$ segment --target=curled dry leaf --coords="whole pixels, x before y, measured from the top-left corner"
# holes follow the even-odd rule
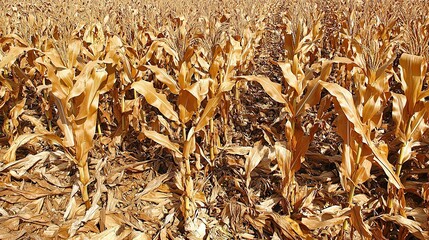
[[[350,221],[353,226],[363,238],[367,239],[371,239],[372,234],[371,233],[369,227],[363,220],[361,209],[361,207],[359,206],[353,206],[351,210],[351,212]]]
[[[258,141],[255,145],[250,151],[248,155],[246,156],[245,167],[244,167],[246,175],[246,187],[249,188],[251,179],[251,173],[263,159],[266,155],[268,152],[268,147],[264,146],[261,141]]]
[[[166,72],[166,70],[158,67],[157,66],[145,65],[145,67],[149,69],[154,73],[155,73],[156,79],[160,81],[166,85],[173,94],[179,94],[179,88],[177,84],[177,81]]]
[[[392,221],[401,226],[406,228],[416,237],[421,240],[429,238],[429,234],[428,231],[424,231],[421,227],[419,223],[410,219],[407,218],[400,215],[396,215],[392,216],[390,215],[384,214],[379,217],[386,221]]]
[[[143,127],[143,132],[145,135],[147,137],[151,139],[159,144],[164,147],[171,150],[176,153],[180,155],[181,155],[181,151],[179,149],[179,145],[175,143],[171,142],[171,140],[166,136],[155,131],[148,130],[144,128]]]
[[[179,118],[177,114],[174,109],[173,105],[168,101],[166,95],[161,93],[158,93],[154,87],[153,88],[153,83],[142,80],[132,84],[132,88],[136,90],[139,93],[143,95],[148,103],[157,108],[158,108],[161,113],[167,118],[174,121],[179,122]]]
[[[280,103],[285,104],[287,103],[282,94],[282,89],[281,84],[275,83],[271,81],[268,77],[260,76],[238,76],[235,78],[239,80],[242,79],[248,81],[254,81],[260,83],[266,93],[274,100]]]

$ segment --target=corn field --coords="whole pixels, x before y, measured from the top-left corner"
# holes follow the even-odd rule
[[[429,239],[429,8],[425,0],[398,1],[310,0],[263,1],[239,0],[196,1],[68,0],[56,1],[10,0],[0,2],[0,201],[0,239]]]

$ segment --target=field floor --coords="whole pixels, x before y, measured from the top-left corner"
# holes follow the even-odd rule
[[[429,239],[429,70],[429,8],[424,1],[289,0],[285,1],[195,1],[70,0],[56,1],[9,0],[0,2],[0,141],[0,239]]]

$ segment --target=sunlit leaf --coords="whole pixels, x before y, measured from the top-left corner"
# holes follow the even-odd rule
[[[132,84],[132,88],[136,90],[139,93],[143,95],[148,103],[155,107],[159,109],[159,110],[163,115],[169,119],[174,121],[179,122],[179,118],[173,107],[173,106],[167,99],[166,95],[161,93],[158,93],[151,82],[147,82],[147,81],[142,80]]]

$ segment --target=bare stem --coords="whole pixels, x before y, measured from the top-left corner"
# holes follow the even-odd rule
[[[81,188],[82,200],[83,200],[88,210],[91,206],[91,204],[89,200],[89,196],[87,187],[89,182],[89,171],[88,164],[85,160],[85,162],[83,165],[83,166],[78,165],[79,174],[79,178],[81,183]]]
[[[191,174],[191,169],[189,157],[189,153],[185,150],[184,151],[184,155],[183,155],[185,166],[184,185],[185,190],[184,193],[185,204],[184,209],[184,216],[185,220],[192,216],[192,202],[193,186],[193,182]],[[187,144],[191,144],[187,141],[186,127],[183,123],[182,129],[183,139],[183,149],[188,148]]]
[[[102,135],[101,126],[100,125],[100,121],[98,121],[97,124],[97,131],[100,137]]]
[[[52,122],[50,118],[48,113],[46,112],[45,111],[45,115],[47,119],[48,123],[48,129],[50,133],[52,130]],[[46,102],[48,102],[48,95],[46,90],[43,91],[43,96]],[[43,85],[46,85],[46,81],[44,77],[42,80]]]
[[[214,163],[215,154],[214,151],[214,146],[215,142],[214,135],[214,122],[212,117],[210,120],[210,161],[213,165]]]
[[[121,109],[122,117],[121,115],[122,127],[122,131],[125,131],[125,114],[124,116],[125,108],[125,92],[124,92],[122,97],[121,100]],[[122,90],[124,89],[123,85],[121,86]]]
[[[353,186],[352,184],[349,194],[348,201],[348,205],[350,208],[353,204],[353,199],[355,192],[356,188],[356,184],[353,182],[352,181]],[[360,160],[362,152],[362,143],[360,143],[358,147],[358,149],[355,161],[355,170],[357,170],[359,163],[360,165]],[[347,220],[345,220],[343,224],[343,229],[344,231],[348,230],[349,225]]]
[[[48,120],[48,128],[49,132],[52,132],[52,122],[49,118]]]
[[[402,145],[402,146],[399,153],[399,157],[397,162],[395,166],[396,169],[395,172],[396,175],[399,179],[403,164],[407,159],[405,159],[406,144],[405,141]],[[388,201],[388,209],[392,209],[393,207],[393,201],[394,199],[392,198],[393,194],[389,194]],[[406,127],[405,132],[407,135],[411,124],[411,118],[409,118],[407,122],[407,126]]]

